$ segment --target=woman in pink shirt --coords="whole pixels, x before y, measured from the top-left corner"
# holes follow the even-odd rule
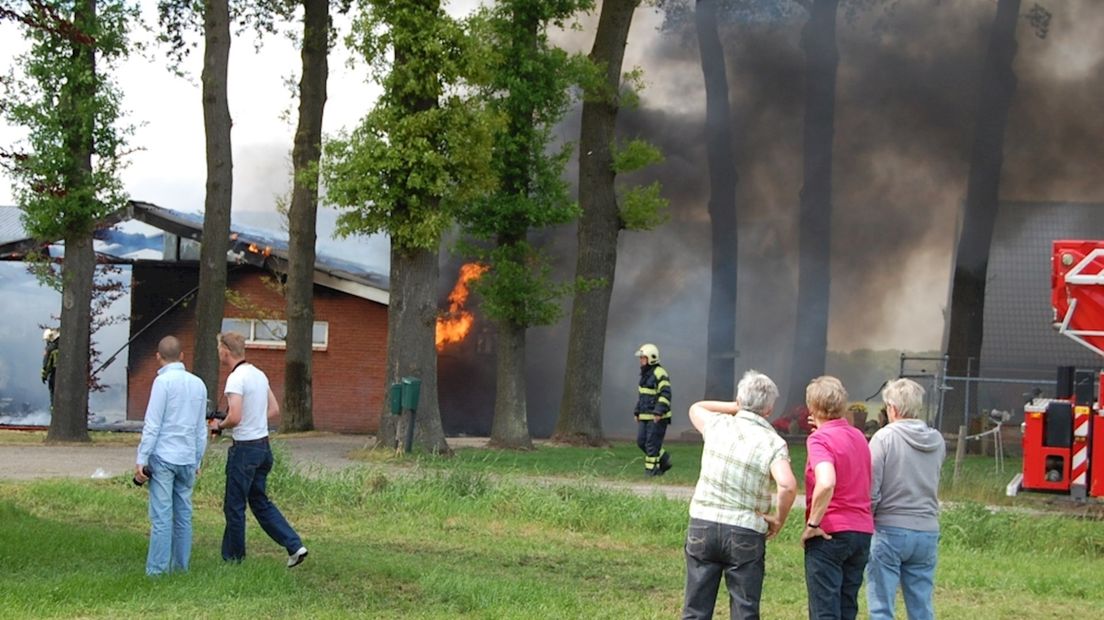
[[[842,416],[848,397],[840,381],[834,377],[822,376],[813,380],[806,388],[806,404],[811,413],[816,430],[807,439],[807,460],[805,472],[806,502],[806,526],[801,537],[804,552],[809,615],[810,620],[854,620],[858,611],[858,595],[867,561],[874,527],[871,509],[871,456],[865,437]]]

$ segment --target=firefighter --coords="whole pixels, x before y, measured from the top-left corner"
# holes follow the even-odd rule
[[[672,466],[670,456],[662,446],[667,427],[671,421],[671,385],[667,371],[660,365],[659,350],[655,344],[642,344],[635,354],[639,359],[641,370],[638,391],[638,400],[634,413],[638,425],[637,445],[645,453],[644,466],[646,475],[657,476],[663,475]]]
[[[60,334],[59,330],[47,328],[43,333],[43,338],[46,343],[46,347],[44,353],[41,375],[41,379],[43,383],[47,384],[49,390],[50,406],[52,412],[53,407],[55,376],[58,356],[59,338]]]

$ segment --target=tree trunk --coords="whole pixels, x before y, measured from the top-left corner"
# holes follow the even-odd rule
[[[65,254],[62,271],[63,288],[62,293],[61,327],[55,383],[54,406],[46,441],[88,441],[87,424],[89,385],[89,363],[91,307],[95,260],[91,234],[75,233],[65,237]]]
[[[517,449],[532,449],[527,417],[526,364],[526,325],[517,324],[510,316],[496,320],[496,396],[490,443],[497,447]],[[529,180],[533,170],[533,153],[529,143],[515,143],[501,155],[504,161],[501,182],[501,195],[508,197],[528,197],[532,192]],[[523,91],[524,85],[515,85],[510,92],[506,107],[508,136],[524,136],[531,129],[536,111],[533,97]],[[514,212],[510,218],[501,218],[496,245],[509,251],[499,254],[500,260],[517,262],[524,268],[526,258],[517,246],[526,240],[526,213]],[[525,33],[524,38],[516,34],[513,43],[518,58],[535,57],[538,49],[539,20],[532,8],[520,4],[514,6],[511,16],[514,28]],[[500,265],[492,265],[493,270]]]
[[[302,67],[299,101],[299,118],[292,155],[293,167],[293,191],[289,214],[289,259],[286,295],[288,328],[286,336],[284,405],[280,422],[284,431],[303,431],[313,429],[312,401],[313,305],[317,205],[318,199],[318,161],[320,156],[323,114],[327,96],[329,12],[329,0],[304,0]]]
[[[51,420],[45,441],[89,441],[87,424],[90,371],[91,307],[96,262],[91,230],[69,230],[65,237],[65,255],[62,264],[62,305],[60,321],[60,335]],[[72,126],[67,127],[66,142],[68,157],[67,190],[75,192],[90,183],[94,145],[94,119],[81,111],[82,103],[92,99],[96,94],[95,47],[77,42],[71,44],[74,74],[88,73],[92,80],[67,80],[62,89],[58,106],[63,106],[61,117],[70,119]],[[87,32],[93,31],[97,9],[95,0],[81,0],[74,5],[73,23]]]
[[[621,225],[614,185],[615,178],[611,148],[614,138],[619,105],[615,95],[619,89],[625,48],[633,14],[640,0],[607,0],[603,3],[590,60],[605,69],[605,86],[608,92],[600,95],[588,94],[583,103],[580,138],[579,197],[582,214],[579,222],[576,277],[601,284],[575,295],[572,313],[562,403],[554,435],[556,441],[594,445],[604,445],[601,417],[601,397],[604,351],[609,306],[615,276],[617,240]],[[630,415],[631,403],[625,403],[624,415]]]
[[[738,221],[736,201],[737,176],[732,146],[732,122],[724,52],[717,28],[717,0],[697,0],[695,20],[706,92],[706,136],[710,181],[710,198],[708,208],[711,222],[712,246],[711,296],[709,310],[705,394],[706,399],[732,400],[735,392],[736,327],[738,262]]]
[[[390,286],[390,299],[388,309],[388,342],[387,349],[388,385],[405,377],[415,377],[421,380],[420,401],[416,412],[415,441],[420,448],[431,453],[452,454],[443,433],[437,393],[437,357],[435,334],[437,316],[436,293],[439,271],[437,250],[414,249],[404,251],[393,243],[391,251]],[[378,444],[381,448],[394,446],[399,428],[397,416],[381,416]]]
[[[230,22],[228,0],[205,0],[204,19],[205,45],[202,78],[202,98],[206,143],[207,174],[203,233],[201,249],[199,285],[196,307],[197,324],[194,351],[193,371],[207,386],[210,403],[217,402],[219,366],[216,337],[221,330],[227,280],[227,258],[231,213],[232,183],[231,121],[227,97],[228,63],[230,44]]]
[[[999,188],[1003,156],[1005,130],[1010,109],[1017,85],[1013,62],[1017,49],[1016,34],[1021,0],[999,0],[996,14],[990,33],[984,68],[980,83],[966,199],[956,252],[951,297],[951,310],[947,335],[948,374],[952,376],[978,376],[982,344],[985,291],[990,246],[999,203]],[[965,423],[965,412],[976,410],[976,389],[971,389],[971,402],[966,403],[964,386],[960,383],[947,394],[944,413],[944,427],[954,428]]]
[[[533,449],[528,426],[525,372],[526,328],[508,322],[498,322],[497,327],[497,371],[495,413],[492,426],[490,444],[495,447],[518,449]]]
[[[405,247],[392,236],[388,322],[387,358],[389,381],[385,388],[404,377],[414,377],[421,380],[420,402],[416,412],[415,443],[424,450],[436,454],[452,454],[444,436],[438,400],[436,333],[439,241],[430,248]],[[417,82],[424,76],[419,73],[437,71],[425,63],[413,38],[402,36],[395,39],[393,73],[412,73],[406,79]],[[394,93],[409,114],[418,114],[438,107],[437,97],[420,89],[412,89],[405,93]],[[398,420],[391,416],[381,416],[377,446],[394,445],[399,427]],[[422,7],[430,16],[439,10],[440,2],[429,0]],[[437,199],[430,196],[421,196],[430,210],[438,208]],[[407,207],[397,204],[399,210]],[[391,28],[400,30],[395,23]]]
[[[839,0],[816,0],[812,7],[810,17],[802,32],[801,45],[806,59],[803,185],[800,194],[799,223],[799,262],[795,338],[790,387],[786,407],[792,410],[805,404],[805,387],[811,379],[824,373],[826,356],[829,308],[832,192],[832,162],[836,76],[839,58],[836,42],[836,19]]]

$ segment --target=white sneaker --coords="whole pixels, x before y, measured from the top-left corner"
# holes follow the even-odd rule
[[[302,563],[308,554],[308,550],[304,547],[300,547],[297,551],[289,555],[287,563],[287,568],[292,568]]]

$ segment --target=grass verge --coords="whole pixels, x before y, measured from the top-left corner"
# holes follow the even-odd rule
[[[241,614],[275,617],[362,618],[672,618],[680,609],[684,572],[681,548],[687,518],[685,502],[609,491],[584,475],[547,488],[469,467],[423,469],[414,474],[394,475],[370,466],[333,473],[302,474],[287,467],[288,457],[279,453],[268,490],[312,550],[307,563],[291,572],[283,567],[285,554],[253,524],[248,533],[248,557],[242,565],[227,566],[217,557],[221,532],[221,463],[208,462],[195,492],[195,540],[191,572],[149,580],[143,573],[148,528],[145,490],[134,488],[125,477],[102,481],[56,480],[0,484],[0,561],[8,569],[0,588],[0,617],[225,617]],[[966,502],[945,511],[936,597],[942,618],[1039,618],[1100,615],[1097,576],[1104,571],[1104,529],[1096,522],[1015,512],[997,512]],[[769,547],[763,613],[766,618],[802,618],[805,612],[802,554],[796,540],[798,516]]]

